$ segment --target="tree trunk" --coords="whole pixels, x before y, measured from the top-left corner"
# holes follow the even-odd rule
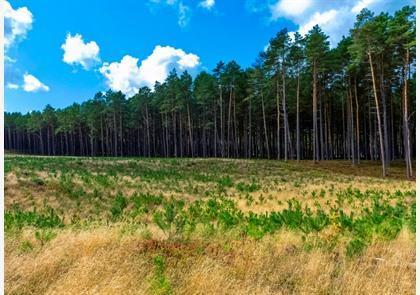
[[[351,82],[351,78],[349,77],[349,123],[349,139],[350,141],[351,155],[352,164],[354,167],[355,163],[355,153],[354,134],[354,126],[353,111],[352,92]]]
[[[221,156],[223,157],[225,156],[224,149],[224,134],[223,129],[224,131],[223,113],[223,102],[222,87],[223,86],[219,85],[219,89],[220,105],[220,136]]]
[[[114,156],[117,156],[118,144],[117,135],[117,131],[116,114],[114,109],[113,116],[114,132],[114,150],[113,152]]]
[[[194,157],[193,139],[192,129],[191,118],[189,104],[187,104],[187,110],[189,130],[189,138],[191,153],[191,157]]]
[[[404,76],[403,74],[404,79],[403,84],[404,82],[403,91],[403,132],[404,150],[406,166],[406,170],[407,178],[411,178],[413,174],[412,170],[411,157],[410,136],[408,124],[408,78],[409,56],[409,49],[406,49],[406,55],[404,65]]]
[[[373,89],[376,107],[377,120],[379,137],[380,147],[380,153],[382,165],[382,176],[385,177],[386,175],[386,167],[384,149],[384,144],[383,140],[381,122],[380,109],[378,96],[376,88],[376,84],[375,77],[371,52],[369,50],[368,54],[370,67],[372,78]]]
[[[296,157],[297,161],[300,161],[300,117],[299,119],[300,113],[300,108],[299,110],[300,105],[299,103],[300,95],[299,90],[300,92],[300,75],[298,71],[297,79],[297,83],[296,100]]]
[[[317,124],[317,67],[316,62],[314,62],[313,67],[313,95],[313,145],[313,161],[314,163],[318,161],[318,145]]]
[[[283,64],[282,69],[282,100],[283,114],[284,134],[284,160],[287,161],[288,159],[288,134],[289,136],[288,127],[288,119],[286,105],[286,98],[285,79],[285,68]]]
[[[228,120],[227,137],[227,156],[229,159],[230,155],[230,148],[231,142],[230,138],[231,132],[230,133],[231,127],[231,115],[232,97],[233,87],[234,86],[230,85],[229,103],[228,108]]]
[[[354,96],[356,107],[356,158],[357,164],[360,164],[360,134],[359,115],[359,105],[357,91],[357,81],[355,77],[354,79]]]
[[[280,100],[279,81],[278,74],[279,70],[277,70],[276,77],[276,101],[277,119],[277,129],[276,146],[277,154],[276,156],[279,161],[280,157]]]
[[[270,159],[269,143],[268,138],[267,130],[266,119],[265,108],[264,101],[264,97],[262,89],[261,90],[261,102],[262,106],[263,118],[264,131],[266,147],[267,158]]]
[[[150,144],[150,134],[149,117],[148,107],[147,102],[145,106],[146,118],[146,125],[147,141],[147,154],[149,158],[151,155],[150,149],[151,151]]]

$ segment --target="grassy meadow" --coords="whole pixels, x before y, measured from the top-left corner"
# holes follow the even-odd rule
[[[404,163],[392,163],[388,178],[382,178],[380,163],[364,161],[358,166],[352,167],[350,161],[331,161],[314,164],[310,161],[290,162],[270,160],[123,158],[39,157],[35,156],[5,155],[5,289],[7,294],[415,294],[415,180],[405,180]]]

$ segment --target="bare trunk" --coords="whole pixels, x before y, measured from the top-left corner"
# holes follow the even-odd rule
[[[192,129],[191,122],[191,118],[190,113],[189,104],[187,104],[187,113],[188,117],[189,133],[189,137],[191,153],[191,156],[194,157],[193,142]]]
[[[266,119],[265,111],[264,98],[263,92],[261,89],[261,100],[263,116],[263,120],[264,130],[265,140],[266,148],[267,158],[270,159],[269,145],[268,138],[267,130]]]
[[[349,138],[350,142],[351,154],[352,165],[355,165],[355,154],[354,135],[354,129],[353,108],[352,95],[351,84],[351,80],[349,77]]]
[[[149,158],[151,156],[150,139],[150,131],[149,120],[149,116],[148,107],[146,103],[145,107],[146,117],[146,124],[147,140],[147,154]]]
[[[224,157],[224,132],[223,112],[223,101],[222,88],[220,84],[219,88],[220,106],[220,140],[221,152],[221,156]]]
[[[317,123],[317,71],[317,67],[316,62],[314,62],[313,67],[313,159],[314,163],[318,161],[318,148]]]
[[[232,97],[232,85],[230,85],[229,106],[228,104],[228,120],[227,137],[227,156],[229,159],[230,155],[230,146],[231,142],[230,137],[231,131],[230,133],[231,125],[231,115]]]
[[[355,77],[354,82],[354,96],[356,107],[356,158],[357,164],[360,164],[360,133],[359,114],[359,107],[357,91],[357,81]]]
[[[283,64],[282,69],[282,100],[283,114],[284,134],[284,160],[287,161],[288,159],[288,120],[286,106],[286,99],[285,80],[285,68]]]
[[[406,170],[407,178],[411,178],[413,174],[412,169],[411,159],[410,140],[410,136],[408,124],[408,78],[409,56],[409,48],[406,51],[406,56],[404,66],[404,81],[403,92],[404,90],[403,97],[403,130],[404,146],[404,150],[406,166]]]
[[[277,118],[277,135],[276,140],[277,140],[276,144],[277,154],[276,156],[279,161],[280,157],[280,100],[279,85],[278,72],[277,70],[276,79],[276,100]]]
[[[384,150],[384,146],[382,132],[381,122],[380,109],[378,97],[376,88],[376,84],[374,71],[372,57],[370,50],[368,53],[370,67],[371,71],[373,88],[374,95],[376,107],[377,120],[379,137],[380,145],[380,151],[382,166],[382,176],[385,177],[386,175],[386,167]]]
[[[300,92],[300,75],[298,71],[297,82],[296,102],[296,158],[298,162],[300,159],[300,121],[299,117],[300,113],[299,107],[300,107],[299,103],[300,95],[299,90]]]

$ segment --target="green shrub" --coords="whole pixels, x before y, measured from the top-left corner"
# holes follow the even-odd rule
[[[48,242],[54,238],[55,238],[57,234],[54,232],[48,229],[44,230],[40,230],[35,232],[35,238],[40,242],[41,246],[43,246]]]
[[[241,192],[248,192],[248,193],[257,191],[261,189],[261,186],[254,182],[253,182],[249,184],[245,184],[244,182],[240,182],[236,185],[236,189]]]
[[[5,220],[5,229],[6,231],[14,229],[21,229],[26,226],[31,226],[37,228],[50,228],[63,227],[64,225],[63,221],[55,212],[53,208],[47,207],[41,212],[37,212],[35,208],[33,211],[24,211],[19,208],[20,207],[16,207],[12,210],[6,211],[4,216]]]
[[[166,266],[165,259],[163,256],[159,255],[155,256],[153,261],[154,267],[154,271],[153,276],[151,282],[151,290],[150,290],[152,294],[159,294],[166,295],[173,294],[173,291],[170,282],[166,276],[165,273]]]
[[[111,214],[114,219],[120,217],[122,214],[124,209],[127,207],[128,203],[126,198],[119,192],[114,199],[110,210]]]
[[[356,238],[356,239],[351,240],[347,246],[346,247],[346,255],[350,257],[352,257],[360,255],[363,251],[366,245],[365,242],[360,239]]]

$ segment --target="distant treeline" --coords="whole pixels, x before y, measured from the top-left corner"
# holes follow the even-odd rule
[[[276,34],[265,51],[260,53],[253,67],[243,69],[234,61],[218,63],[212,73],[202,72],[193,79],[186,71],[180,75],[173,69],[163,83],[156,83],[153,90],[143,86],[133,97],[126,97],[122,92],[98,92],[93,99],[61,109],[55,109],[48,105],[44,110],[27,113],[5,113],[5,148],[31,154],[56,155],[192,157],[217,157],[326,160],[333,159],[349,159],[356,165],[360,159],[378,159],[382,160],[384,176],[391,159],[404,158],[407,165],[407,175],[412,177],[411,160],[415,155],[415,7],[404,7],[393,15],[382,13],[376,16],[367,9],[361,11],[348,37],[344,37],[335,48],[330,48],[327,37],[317,25],[305,36],[295,33],[292,39],[285,28]]]

